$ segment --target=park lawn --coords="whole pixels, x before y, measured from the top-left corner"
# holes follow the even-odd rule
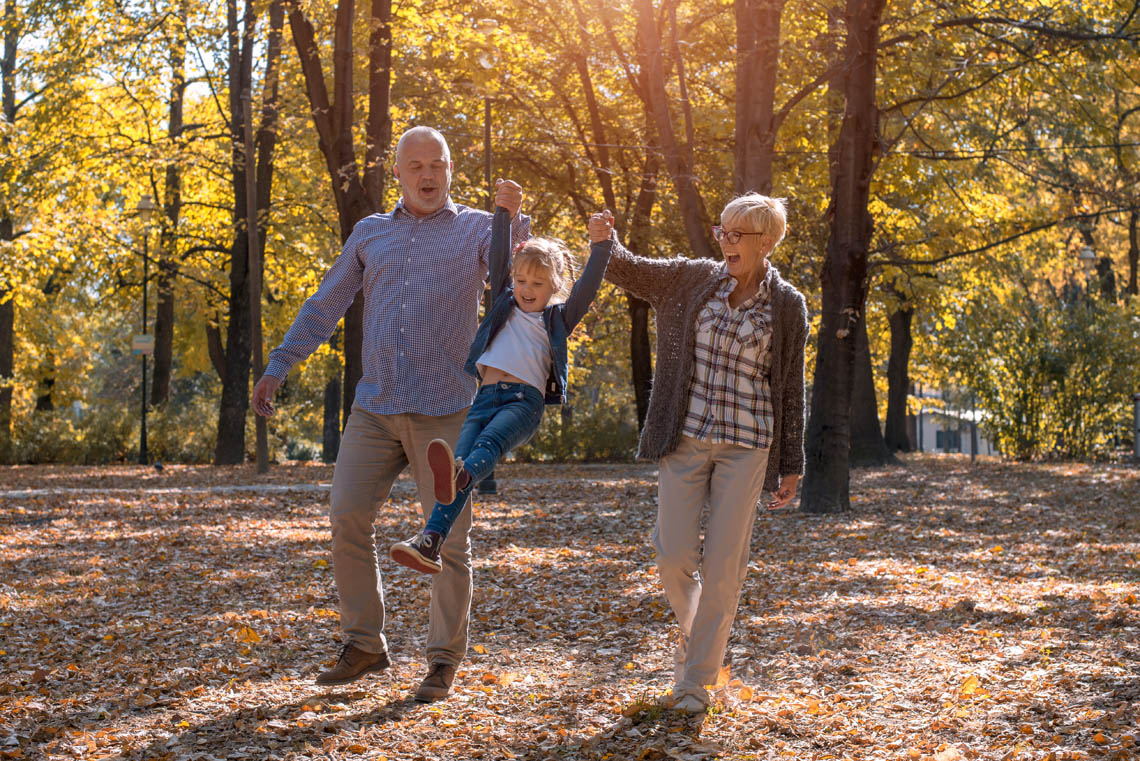
[[[318,689],[311,678],[335,658],[339,640],[326,511],[329,466],[283,465],[262,478],[248,468],[28,467],[0,469],[0,758],[251,759],[826,759],[1058,759],[1135,757],[1140,689],[1140,470],[1118,465],[1027,465],[922,455],[896,467],[855,472],[852,513],[823,517],[761,511],[754,532],[752,558],[729,648],[730,668],[707,715],[688,720],[661,709],[671,684],[672,616],[658,586],[651,545],[656,485],[653,465],[511,466],[499,468],[500,495],[478,501],[474,535],[476,578],[469,653],[451,699],[430,706],[408,699],[420,677],[429,585],[383,556],[393,669],[344,688]],[[381,548],[420,527],[410,482],[401,480],[377,522]],[[266,490],[231,489],[262,482]]]

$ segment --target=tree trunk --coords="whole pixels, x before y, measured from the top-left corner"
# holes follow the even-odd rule
[[[14,381],[15,305],[13,289],[9,285],[0,294],[0,461],[5,461],[10,452],[13,390]],[[13,220],[6,214],[0,220],[0,241],[9,242],[15,238]],[[7,86],[5,83],[4,95],[7,100]]]
[[[892,312],[889,318],[891,337],[891,347],[888,365],[888,401],[885,428],[885,439],[888,450],[892,453],[898,451],[907,452],[912,451],[913,446],[907,434],[907,399],[910,386],[909,375],[909,358],[913,343],[911,332],[913,309],[908,306],[901,306]]]
[[[206,329],[207,352],[212,366],[220,379],[224,381],[226,370],[226,356],[224,347],[222,343],[220,327],[215,321],[211,321],[206,324]]]
[[[779,64],[781,16],[785,0],[735,0],[737,53],[736,64],[735,152],[734,191],[739,194],[753,191],[766,194],[771,193],[773,152],[776,133],[774,121],[776,88]]]
[[[280,0],[274,0],[269,7],[270,24],[260,126],[258,132],[257,199],[248,199],[246,190],[243,125],[245,117],[241,94],[251,84],[254,16],[247,11],[245,33],[239,47],[236,0],[229,0],[227,7],[230,47],[229,91],[230,95],[231,171],[234,206],[232,217],[235,233],[230,252],[230,292],[222,396],[219,408],[218,435],[215,451],[215,465],[239,464],[244,461],[246,415],[248,411],[252,344],[252,330],[249,287],[249,251],[247,219],[247,203],[256,203],[260,250],[263,254],[270,202],[278,106],[279,68],[284,11]]]
[[[630,317],[630,352],[632,381],[640,433],[644,425],[653,381],[652,348],[649,333],[650,304],[626,293]],[[658,159],[651,146],[646,156],[640,189],[634,207],[626,242],[632,252],[646,257],[650,250],[649,242],[652,221],[651,216],[656,199],[656,180],[658,168]]]
[[[177,273],[177,236],[182,200],[182,187],[181,156],[177,154],[166,163],[164,182],[163,209],[165,216],[161,228],[160,242],[157,253],[158,263],[154,361],[150,401],[157,406],[165,403],[168,398],[172,370],[175,309],[175,284]],[[171,87],[168,108],[168,137],[173,150],[180,146],[184,121],[185,62],[189,8],[187,0],[181,0],[177,7],[178,13],[170,19],[174,29],[170,46]]]
[[[44,352],[37,371],[37,382],[35,411],[44,412],[56,410],[56,406],[53,394],[57,371],[56,358],[49,334],[49,344],[45,347]],[[41,290],[44,297],[46,305],[49,310],[54,307],[54,297],[62,290],[63,276],[57,268],[48,277]]]
[[[0,462],[6,461],[10,450],[11,438],[11,413],[14,377],[14,299],[9,295],[0,295],[0,309]]]
[[[878,35],[885,0],[848,0],[846,58],[849,73],[845,85],[845,112],[839,135],[830,209],[831,222],[825,262],[821,272],[822,320],[819,332],[816,369],[812,391],[811,412],[805,438],[806,470],[800,508],[806,512],[821,513],[850,510],[849,473],[852,392],[854,383],[856,329],[863,315],[866,297],[867,258],[874,225],[868,210],[869,193],[877,131],[875,96]]]
[[[353,136],[354,103],[352,81],[354,0],[343,0],[337,5],[333,52],[333,97],[330,101],[314,29],[299,3],[291,4],[289,22],[300,61],[311,111],[318,136],[318,145],[325,158],[336,202],[342,244],[358,221],[381,208],[385,178],[384,159],[391,141],[390,98],[391,66],[391,0],[373,0],[371,7],[371,32],[369,44],[369,109],[366,130],[366,157],[363,178],[354,153]],[[356,385],[362,374],[363,305],[359,294],[345,315],[344,377],[343,404],[345,425],[354,400]]]
[[[1138,287],[1138,270],[1140,270],[1140,210],[1133,210],[1130,215],[1129,222],[1129,248],[1128,253],[1129,273],[1126,293],[1132,296],[1140,295],[1140,287]]]
[[[338,454],[341,438],[340,416],[339,414],[341,398],[341,384],[339,376],[333,376],[327,383],[324,393],[324,414],[322,444],[322,460],[327,463],[335,462]]]
[[[55,409],[53,397],[53,392],[55,381],[55,356],[53,351],[46,349],[38,369],[38,380],[36,392],[36,399],[34,408],[35,412],[49,412]]]
[[[14,373],[15,313],[15,285],[3,281],[0,285],[0,456],[7,456],[10,446]],[[6,125],[10,127],[15,124],[17,109],[15,100],[16,84],[16,60],[19,40],[18,7],[16,0],[6,0],[4,11],[3,57],[0,61],[0,105]],[[6,243],[16,239],[12,210],[5,205],[0,210],[0,239]],[[8,154],[10,129],[0,133],[0,145]]]
[[[164,246],[173,243],[172,237],[168,238],[165,230],[162,236],[164,240],[159,251],[162,258],[157,261],[158,269],[156,278],[157,302],[154,327],[154,349],[150,404],[154,406],[164,404],[169,397],[169,392],[172,366],[175,311],[175,298],[174,287],[177,265]]]
[[[685,148],[678,143],[673,125],[665,82],[665,71],[661,37],[654,17],[652,0],[636,0],[637,16],[637,35],[644,59],[649,106],[655,123],[658,143],[664,156],[665,165],[674,185],[687,238],[696,257],[720,259],[719,251],[713,244],[711,236],[711,222],[698,189],[692,169],[691,143]],[[682,70],[678,59],[678,71]]]
[[[879,466],[894,462],[894,458],[886,446],[879,420],[872,359],[870,351],[865,316],[856,327],[856,352],[852,393],[850,463],[853,467],[868,467]]]
[[[243,463],[245,456],[245,430],[249,399],[249,380],[251,360],[251,316],[249,307],[248,266],[248,244],[244,227],[235,236],[230,248],[230,291],[228,307],[227,339],[225,349],[225,367],[219,411],[214,465],[231,465]],[[244,209],[244,189],[242,195]]]
[[[1102,298],[1114,304],[1117,299],[1117,292],[1116,279],[1111,257],[1107,256],[1103,256],[1098,259],[1097,266],[1097,273],[1100,293]]]

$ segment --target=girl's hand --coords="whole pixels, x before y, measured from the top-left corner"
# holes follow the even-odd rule
[[[768,503],[767,508],[770,510],[778,509],[786,506],[795,496],[799,479],[799,475],[787,475],[782,477],[779,486],[774,495],[774,500]]]
[[[611,211],[607,209],[602,212],[591,215],[588,222],[588,231],[590,242],[593,243],[609,240],[612,235],[614,217]]]

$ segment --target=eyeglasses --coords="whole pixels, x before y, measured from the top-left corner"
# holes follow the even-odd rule
[[[713,227],[712,231],[714,239],[718,241],[726,241],[730,244],[734,244],[739,243],[742,237],[746,235],[763,235],[763,232],[751,232],[729,231],[718,225]]]

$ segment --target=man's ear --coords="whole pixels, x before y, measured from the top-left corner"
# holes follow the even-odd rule
[[[392,169],[394,175],[398,180],[400,177],[400,172],[398,164],[394,163]]]

